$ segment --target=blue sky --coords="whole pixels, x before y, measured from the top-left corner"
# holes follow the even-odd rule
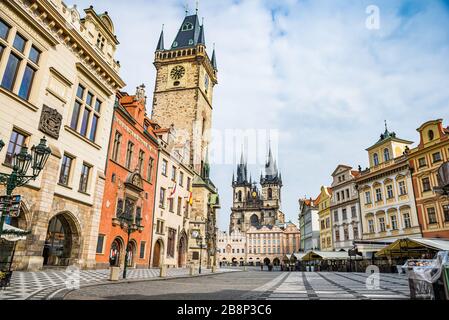
[[[283,0],[201,0],[199,14],[205,17],[206,42],[211,52],[212,43],[216,43],[219,72],[219,84],[215,89],[213,123],[215,129],[262,129],[279,131],[278,158],[284,181],[283,198],[283,210],[289,220],[297,222],[298,198],[305,195],[316,197],[321,186],[330,184],[330,175],[338,164],[366,167],[368,162],[366,148],[377,141],[384,128],[384,120],[388,120],[389,128],[397,133],[399,137],[414,141],[418,140],[417,128],[428,119],[443,118],[449,126],[449,1],[437,0],[369,0]],[[80,9],[92,4],[98,12],[108,11],[114,22],[120,45],[116,55],[122,66],[122,76],[130,93],[142,82],[152,89],[154,85],[155,73],[152,63],[155,49],[162,25],[165,24],[166,46],[171,44],[184,16],[185,1],[165,0],[144,1],[66,0],[69,5],[76,3]],[[212,176],[220,191],[222,205],[219,222],[220,229],[227,230],[232,199],[230,186],[234,164],[213,164]],[[366,28],[366,7],[376,5],[380,11],[380,27],[377,31]],[[259,176],[262,163],[250,166],[254,178]],[[195,1],[187,1],[191,9],[195,9]],[[151,102],[152,92],[147,92]]]

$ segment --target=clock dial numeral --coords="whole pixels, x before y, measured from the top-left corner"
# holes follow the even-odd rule
[[[173,80],[178,80],[182,78],[185,74],[185,68],[182,66],[175,66],[171,71],[170,75]]]

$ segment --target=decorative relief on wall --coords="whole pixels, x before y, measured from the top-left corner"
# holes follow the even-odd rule
[[[39,124],[39,130],[46,134],[55,139],[59,138],[60,129],[62,124],[62,115],[58,113],[58,111],[49,107],[44,105],[42,110],[41,117]]]

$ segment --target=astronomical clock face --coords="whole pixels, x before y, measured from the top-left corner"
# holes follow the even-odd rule
[[[171,71],[170,75],[173,80],[178,80],[182,78],[185,74],[185,68],[182,66],[175,66]]]

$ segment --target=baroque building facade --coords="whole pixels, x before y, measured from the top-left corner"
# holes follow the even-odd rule
[[[361,239],[362,230],[361,225],[359,199],[359,195],[356,186],[355,179],[359,174],[359,172],[352,170],[352,167],[344,165],[339,165],[332,174],[333,181],[331,186],[333,191],[331,199],[330,208],[332,218],[333,240],[333,246],[336,251],[345,250],[347,251],[353,247],[353,241]]]
[[[189,259],[197,265],[200,256],[208,267],[216,265],[216,229],[217,212],[220,206],[218,191],[209,176],[210,167],[207,161],[207,157],[212,121],[214,87],[218,82],[218,69],[214,50],[211,57],[207,54],[204,24],[200,24],[198,14],[191,15],[186,15],[176,36],[169,49],[165,49],[164,34],[162,30],[156,49],[154,64],[156,71],[156,81],[153,100],[152,119],[164,128],[174,127],[178,133],[179,143],[188,146],[190,155],[189,164],[193,167],[194,175],[192,186],[192,210],[190,216],[190,233],[188,237]]]
[[[408,156],[409,165],[412,170],[413,189],[415,194],[419,222],[422,228],[422,233],[425,238],[449,238],[449,201],[448,197],[438,193],[436,189],[441,186],[438,177],[438,169],[445,163],[449,162],[449,127],[444,128],[442,118],[424,123],[417,130],[420,136],[419,145],[411,150]]]
[[[387,127],[376,143],[367,149],[370,167],[363,171],[360,167],[360,175],[356,178],[356,182],[360,200],[361,212],[361,217],[363,221],[363,227],[362,240],[358,246],[362,252],[364,242],[381,241],[385,240],[391,242],[400,238],[408,237],[417,238],[421,237],[421,231],[416,209],[412,180],[412,173],[407,158],[408,153],[413,142],[398,138],[395,132],[390,132]]]
[[[144,86],[138,87],[135,96],[120,91],[117,96],[110,138],[108,160],[106,168],[106,180],[96,254],[97,268],[106,268],[111,265],[123,267],[125,262],[125,254],[128,254],[127,261],[129,267],[147,268],[150,263],[151,244],[152,238],[155,191],[159,144],[152,124],[145,111],[146,101]],[[139,230],[131,234],[129,240],[126,230],[121,229],[121,221],[123,217],[129,219],[129,223],[140,226]]]
[[[334,251],[333,242],[333,238],[332,217],[330,208],[330,204],[332,195],[332,189],[329,187],[322,186],[320,195],[317,202],[319,219],[320,241],[320,247],[321,251]]]
[[[99,14],[91,7],[85,10],[82,18],[75,7],[68,7],[61,0],[39,1],[8,0],[0,2],[0,104],[0,136],[8,143],[0,155],[2,159],[1,172],[10,172],[12,157],[24,146],[36,145],[44,135],[48,140],[52,153],[40,177],[27,186],[14,191],[22,196],[21,213],[18,218],[9,219],[8,223],[31,232],[26,241],[20,241],[17,245],[14,264],[15,269],[36,270],[46,266],[58,266],[77,265],[84,268],[94,268],[96,261],[95,255],[105,181],[105,167],[109,134],[113,117],[115,93],[125,85],[119,74],[120,65],[114,58],[116,48],[119,43],[114,33],[114,25],[107,13]],[[9,255],[11,248],[2,243],[1,253]]]
[[[320,250],[320,229],[318,209],[317,203],[321,202],[320,201],[320,196],[316,199],[308,199],[304,198],[299,200],[299,214],[298,221],[299,219],[300,241],[300,251],[305,252],[312,250]]]
[[[233,205],[231,209],[230,224],[230,233],[234,230],[238,230],[242,232],[246,232],[252,227],[273,226],[279,223],[285,223],[285,217],[281,210],[281,200],[282,178],[272,154],[270,146],[264,174],[261,174],[260,180],[261,190],[248,174],[247,164],[242,154],[240,162],[237,167],[237,176],[233,175],[232,183],[233,191]]]
[[[190,227],[191,201],[191,193],[194,174],[193,168],[189,162],[189,148],[182,144],[177,144],[177,134],[175,129],[172,127],[165,129],[161,128],[154,130],[160,142],[157,182],[153,234],[153,244],[152,267],[158,267],[165,265],[170,268],[179,267],[186,267],[189,262],[188,255],[188,238]]]

